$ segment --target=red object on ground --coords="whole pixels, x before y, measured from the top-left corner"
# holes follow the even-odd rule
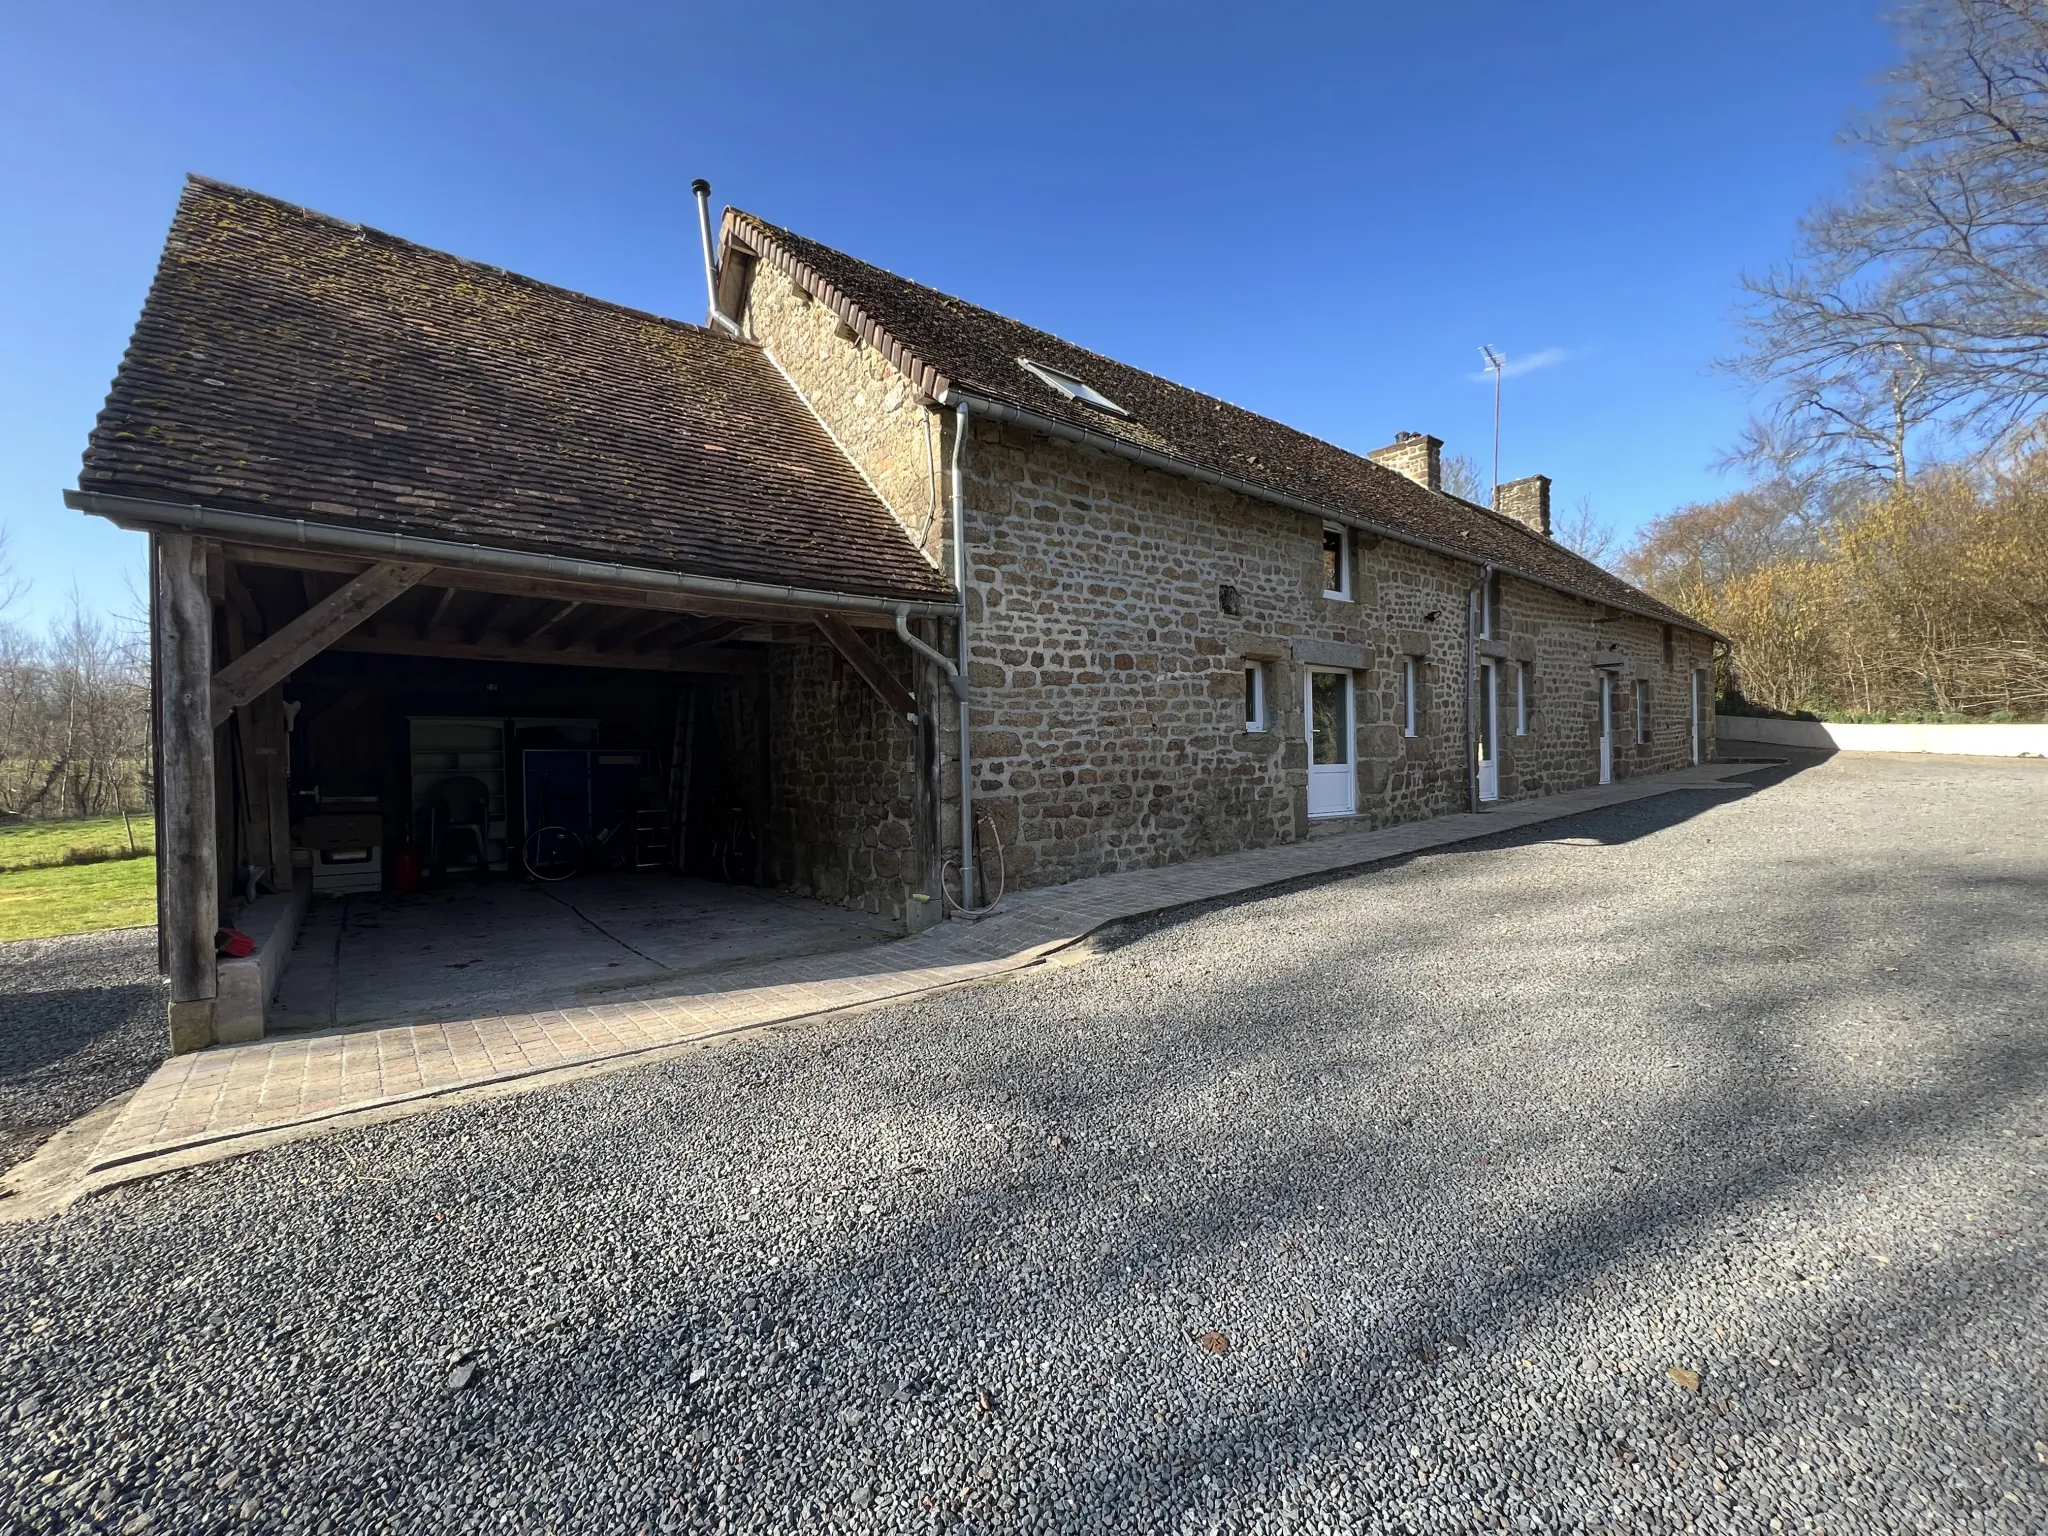
[[[410,847],[403,847],[394,851],[390,862],[389,877],[390,889],[396,892],[413,892],[419,888],[421,874],[419,856],[416,850]]]
[[[224,927],[217,930],[215,937],[216,953],[233,958],[247,957],[255,952],[256,944],[252,938],[238,929]]]

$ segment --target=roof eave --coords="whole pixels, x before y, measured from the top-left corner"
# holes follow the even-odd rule
[[[947,617],[958,614],[958,600],[841,592],[711,576],[433,538],[392,531],[374,531],[309,520],[101,492],[66,490],[63,495],[66,506],[131,529],[201,533],[284,547],[296,547],[359,555],[365,558],[408,560],[443,567],[501,572],[612,587],[625,591],[655,591],[808,610]]]
[[[942,371],[919,357],[834,284],[793,254],[753,218],[728,206],[723,217],[722,240],[737,240],[740,245],[799,285],[891,363],[916,388],[932,400],[941,399],[953,386]]]
[[[1111,434],[1097,432],[956,386],[937,398],[943,406],[966,403],[970,409],[1165,472],[1189,478],[1477,567],[1497,569],[1547,589],[1665,623],[1675,621],[1660,607],[1654,609],[1621,604],[1604,595],[1596,595],[1516,565],[1503,563],[1472,551],[1426,539],[1347,509],[1331,507],[1126,441]],[[1717,639],[1725,638],[1698,622],[1678,616],[1684,626]]]
[[[1650,608],[1620,604],[1518,566],[1491,562],[1468,551],[1430,541],[1347,510],[1327,507],[1252,481],[1208,469],[1174,455],[1166,454],[958,387],[942,371],[921,359],[833,283],[797,257],[751,216],[728,206],[723,217],[722,238],[733,239],[798,284],[895,366],[914,387],[944,406],[966,399],[997,415],[1008,413],[1020,424],[1172,473],[1201,481],[1476,566],[1491,565],[1544,588],[1664,623],[1676,622],[1719,641],[1727,639],[1710,628],[1660,605]]]

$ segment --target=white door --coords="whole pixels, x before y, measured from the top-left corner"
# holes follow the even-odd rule
[[[1349,671],[1309,668],[1305,685],[1305,715],[1309,749],[1308,814],[1313,817],[1349,815],[1355,812],[1356,773],[1354,759],[1352,719],[1352,679]]]
[[[1613,783],[1613,685],[1611,677],[1602,672],[1599,681],[1600,735],[1599,740],[1599,783],[1606,784]]]
[[[1496,801],[1499,794],[1498,754],[1497,750],[1498,704],[1497,668],[1493,661],[1482,660],[1479,667],[1478,725],[1476,746],[1478,759],[1477,771],[1479,799],[1483,802]]]
[[[1691,761],[1696,766],[1701,762],[1701,748],[1702,734],[1701,730],[1702,674],[1696,669],[1691,675]]]

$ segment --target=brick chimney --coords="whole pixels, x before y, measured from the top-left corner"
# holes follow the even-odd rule
[[[1440,439],[1424,434],[1404,431],[1397,434],[1393,444],[1371,451],[1367,458],[1404,476],[1432,491],[1442,491],[1441,461],[1443,444]]]
[[[1551,537],[1550,491],[1552,482],[1548,476],[1536,475],[1499,485],[1495,490],[1494,510],[1528,527],[1546,537]]]

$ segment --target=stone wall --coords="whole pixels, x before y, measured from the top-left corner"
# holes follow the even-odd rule
[[[1353,601],[1323,597],[1322,526],[1316,519],[1021,429],[978,422],[967,452],[973,762],[986,890],[993,891],[996,843],[1010,887],[1032,886],[1464,810],[1469,797],[1465,617],[1476,568],[1368,534],[1350,534]],[[1517,798],[1595,783],[1598,776],[1596,648],[1616,662],[1616,778],[1689,763],[1687,668],[1709,665],[1708,642],[1680,630],[1666,665],[1661,625],[1504,577],[1495,636],[1479,646],[1501,662],[1501,797]],[[946,503],[952,414],[927,411],[891,367],[770,268],[756,267],[748,322],[940,569],[951,568]],[[791,820],[792,884],[858,906],[915,887],[917,860],[902,852],[911,743],[869,700],[878,720],[843,746],[818,723],[807,730]],[[1309,665],[1343,665],[1353,670],[1357,813],[1310,821],[1303,694]],[[950,857],[959,847],[953,701],[925,687],[939,717],[938,836]],[[822,704],[815,657],[798,661],[786,686],[800,720],[839,718]],[[1425,698],[1416,737],[1402,735],[1402,659],[1418,660]],[[1243,668],[1265,669],[1269,729],[1243,729]],[[1635,745],[1628,689],[1647,679],[1655,713],[1650,743]],[[1528,667],[1529,733],[1513,735],[1515,665]]]
[[[944,431],[946,414],[930,408],[888,360],[857,341],[828,308],[813,301],[778,270],[756,261],[747,293],[746,324],[913,539],[937,568],[942,558],[949,493]]]
[[[772,754],[771,777],[770,863],[777,886],[899,922],[924,915],[910,913],[911,893],[925,890],[918,821],[919,744],[914,728],[885,704],[831,646],[821,641],[776,646],[769,682]],[[910,663],[893,636],[875,648],[907,686],[913,686]]]

